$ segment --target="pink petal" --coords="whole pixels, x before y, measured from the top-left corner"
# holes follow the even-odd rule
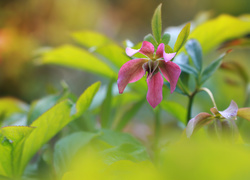
[[[147,100],[152,107],[154,108],[161,102],[163,97],[162,98],[162,93],[163,79],[159,71],[158,73],[157,73],[153,76],[151,77],[153,78],[149,78],[147,79],[148,89],[147,96]]]
[[[165,47],[164,43],[161,43],[158,47],[156,53],[156,59],[161,58],[162,58],[164,53],[165,53]]]
[[[167,62],[174,58],[176,54],[177,53],[165,53],[164,51],[163,56],[164,59],[166,63]]]
[[[126,53],[128,56],[132,56],[138,52],[140,51],[140,49],[138,50],[127,47],[126,49]]]
[[[228,119],[229,118],[236,118],[237,114],[238,108],[237,104],[232,100],[229,106],[226,110],[223,111],[219,111],[220,114],[224,117]]]
[[[209,123],[213,120],[212,115],[211,115],[207,113],[204,112],[200,113],[189,121],[188,124],[186,128],[186,132],[188,139],[193,133],[193,132],[199,129],[205,125]]]
[[[176,87],[176,85],[178,81],[178,79],[181,73],[181,70],[179,66],[173,62],[171,61],[165,62],[164,60],[160,60],[160,64],[159,66],[161,71],[163,75],[166,79],[166,80],[170,82],[170,87],[171,93],[173,93]]]
[[[128,83],[131,83],[136,81],[142,78],[145,73],[142,67],[143,64],[149,60],[146,59],[134,59],[129,61],[122,66],[119,71],[118,76],[117,84],[118,84],[119,93],[123,93],[124,90]]]
[[[143,41],[142,46],[139,50],[132,49],[130,48],[126,48],[126,53],[128,56],[132,56],[138,52],[140,52],[140,53],[145,55],[149,57],[149,58],[153,58],[154,51],[154,47],[153,44],[147,41]]]

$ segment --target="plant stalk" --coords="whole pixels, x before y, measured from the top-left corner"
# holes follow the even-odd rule
[[[157,164],[159,157],[158,159],[159,155],[159,140],[161,132],[160,121],[160,112],[158,108],[154,111],[155,116],[155,120],[154,133],[154,141],[153,145],[154,157],[155,163]]]
[[[191,118],[192,109],[194,97],[196,93],[196,91],[193,93],[189,96],[188,95],[189,98],[188,105],[187,120],[186,122],[188,123]]]

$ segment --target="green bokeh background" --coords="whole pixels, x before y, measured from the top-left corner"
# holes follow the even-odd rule
[[[135,43],[141,41],[145,35],[151,32],[151,20],[154,10],[162,2],[162,15],[163,29],[173,26],[177,26],[193,20],[198,23],[221,14],[228,14],[237,16],[250,13],[250,1],[246,0],[177,0],[173,1],[167,0],[163,1],[155,0],[73,0],[30,0],[22,1],[14,0],[10,1],[6,0],[1,0],[0,5],[0,90],[0,96],[13,96],[30,103],[33,99],[38,99],[56,90],[62,89],[61,82],[63,80],[68,84],[73,93],[79,95],[84,89],[95,81],[101,80],[105,86],[109,80],[88,73],[73,69],[49,65],[37,66],[36,63],[37,54],[45,49],[73,42],[69,34],[75,31],[87,29],[97,31],[106,35],[117,42],[121,45],[125,39],[129,39]],[[209,87],[214,94],[219,110],[225,109],[233,98],[241,108],[244,103],[244,93],[241,80],[235,76],[231,77],[237,82],[234,86],[224,83],[232,74],[219,70],[205,85]],[[235,48],[233,52],[226,57],[225,61],[237,61],[245,67],[249,67],[249,61],[250,53],[249,48]],[[195,103],[192,116],[202,111],[208,112],[212,104],[208,97],[205,93],[200,93],[195,99]],[[164,96],[168,100],[177,101],[186,107],[187,98],[175,93],[170,96]],[[219,52],[212,52],[205,55],[203,64],[207,64],[218,56]],[[146,106],[138,113],[138,119],[142,120],[151,119],[151,115],[145,115],[145,111],[150,107]],[[164,119],[172,120],[172,118],[164,114]],[[166,95],[170,92],[164,92]]]

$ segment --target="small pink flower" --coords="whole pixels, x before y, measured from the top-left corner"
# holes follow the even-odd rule
[[[170,86],[171,94],[175,89],[176,85],[181,72],[181,70],[179,66],[170,60],[174,57],[176,53],[171,53],[167,54],[164,50],[165,46],[163,43],[160,44],[155,53],[154,46],[149,42],[143,40],[142,47],[138,50],[133,49],[129,48],[126,48],[126,53],[128,56],[132,56],[138,52],[148,57],[149,58],[144,58],[134,59],[129,61],[122,66],[118,74],[118,82],[117,80],[118,85],[119,93],[123,93],[124,90],[128,83],[131,83],[137,81],[143,77],[147,73],[147,83],[148,85],[147,100],[154,109],[162,100],[162,92],[163,80],[161,72],[165,79],[170,82]]]
[[[237,119],[236,115],[237,116],[245,118],[245,115],[243,114],[248,114],[245,112],[249,112],[249,109],[245,109],[244,111],[244,108],[239,109],[238,108],[237,104],[232,100],[228,108],[223,111],[218,111],[216,107],[211,108],[210,111],[211,111],[213,115],[210,114],[205,112],[200,113],[190,120],[186,128],[186,133],[188,138],[191,137],[192,134],[199,129],[204,126],[211,123],[211,122],[216,120],[217,119],[221,121],[219,122],[226,122],[231,121],[232,125],[237,129],[237,127],[233,121]],[[239,110],[240,113],[238,115],[238,110]]]

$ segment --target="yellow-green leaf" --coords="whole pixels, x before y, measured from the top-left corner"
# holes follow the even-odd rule
[[[119,68],[125,63],[131,59],[125,54],[125,50],[116,43],[104,35],[96,32],[90,31],[80,31],[72,34],[72,37],[80,44],[88,48],[90,48],[90,50],[99,54],[106,58],[106,60],[108,60],[112,63],[117,67]]]
[[[53,107],[43,114],[31,124],[32,127],[36,127],[25,141],[22,153],[21,162],[19,166],[19,175],[21,175],[25,167],[34,154],[49,140],[57,133],[66,125],[72,120],[74,120],[70,117],[70,113],[72,105],[71,101],[66,100],[59,103]]]
[[[228,40],[235,39],[233,38],[238,38],[250,33],[250,21],[242,20],[238,18],[228,15],[220,15],[220,16],[214,19],[210,20],[199,26],[190,34],[189,39],[197,39],[200,43],[204,54],[205,53],[206,53],[220,45],[222,43]]]
[[[34,129],[33,127],[23,126],[8,126],[0,129],[0,175],[8,177],[13,178],[18,176],[18,171],[20,167],[20,162],[21,154],[24,142],[29,136],[29,135]]]
[[[161,40],[162,25],[161,16],[161,8],[162,4],[160,4],[156,9],[153,16],[151,24],[152,28],[152,32],[155,38],[155,39],[158,43],[159,44]]]
[[[237,117],[238,116],[249,121],[250,121],[250,108],[248,107],[244,108],[239,108],[237,113]]]
[[[115,76],[115,72],[106,64],[89,52],[83,49],[70,45],[66,45],[59,47],[44,54],[42,58],[42,63],[45,64],[55,64],[78,69],[90,72],[96,74],[108,77],[113,77]]]
[[[190,31],[190,23],[187,23],[183,28],[179,34],[177,38],[176,42],[174,46],[174,52],[178,52],[183,45],[184,45],[188,38]]]

